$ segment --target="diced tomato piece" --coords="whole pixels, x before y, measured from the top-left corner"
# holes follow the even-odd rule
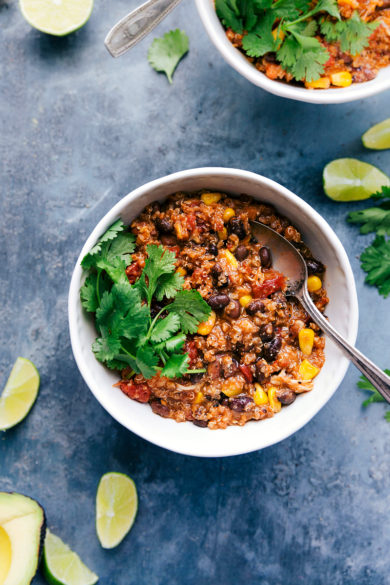
[[[139,384],[136,384],[132,382],[121,382],[119,386],[122,392],[132,399],[142,403],[148,403],[151,393],[151,391],[148,385],[143,383]]]
[[[273,271],[265,275],[265,281],[261,284],[256,284],[256,283],[252,285],[252,292],[254,298],[265,298],[277,291],[282,290],[285,284],[285,277],[280,273]]]
[[[177,246],[171,246],[167,249],[169,249],[169,251],[173,252],[177,257],[180,251],[180,247],[176,245]]]
[[[189,364],[190,366],[194,366],[198,357],[198,350],[197,348],[194,340],[187,340],[185,343],[184,349],[187,354],[188,352],[189,358]]]
[[[193,231],[195,229],[196,225],[196,216],[192,214],[191,214],[187,216],[187,224],[189,231]]]
[[[253,379],[252,371],[250,367],[247,365],[239,365],[239,368],[244,377],[246,381],[246,382],[251,383]]]
[[[130,284],[134,284],[138,279],[140,276],[142,272],[142,268],[140,264],[136,261],[126,268],[126,274],[128,278]]]

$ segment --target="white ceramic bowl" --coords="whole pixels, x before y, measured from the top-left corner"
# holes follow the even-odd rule
[[[149,405],[140,404],[128,398],[117,388],[113,388],[113,384],[118,381],[118,375],[106,368],[95,359],[90,347],[96,336],[92,320],[82,309],[79,297],[79,290],[84,278],[80,264],[83,257],[112,223],[119,217],[127,224],[133,220],[148,203],[157,200],[163,200],[170,194],[180,190],[189,191],[208,189],[238,194],[244,193],[275,206],[278,211],[288,217],[301,231],[313,254],[327,265],[326,284],[330,299],[327,314],[333,324],[352,344],[356,341],[358,320],[358,307],[354,279],[347,255],[339,239],[324,219],[304,201],[274,181],[253,173],[236,169],[214,168],[200,168],[179,172],[153,181],[136,189],[121,200],[107,213],[94,229],[84,245],[75,267],[71,282],[69,296],[69,319],[72,348],[79,369],[85,381],[101,405],[120,423],[138,435],[162,447],[184,454],[209,457],[236,455],[257,450],[278,442],[294,433],[312,418],[332,396],[343,379],[349,363],[328,340],[326,346],[326,362],[315,382],[314,390],[301,397],[274,417],[263,421],[251,422],[242,427],[232,427],[222,430],[212,430],[195,426],[191,422],[179,423],[154,414]]]
[[[228,63],[242,75],[254,84],[273,94],[283,97],[311,103],[324,104],[334,104],[348,102],[365,98],[376,94],[390,88],[390,67],[381,70],[375,79],[362,83],[354,84],[346,88],[336,88],[324,90],[309,90],[303,87],[298,87],[279,81],[270,79],[264,74],[255,68],[238,49],[234,48],[226,36],[225,31],[216,14],[213,0],[195,0],[203,24],[211,40]]]

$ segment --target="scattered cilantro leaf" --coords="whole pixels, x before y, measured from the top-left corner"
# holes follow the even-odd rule
[[[366,282],[370,285],[377,286],[379,293],[386,298],[390,293],[390,240],[386,240],[383,236],[377,236],[371,246],[367,247],[361,255],[360,259],[363,270],[367,273]]]
[[[161,375],[169,378],[173,378],[185,374],[188,369],[189,359],[188,354],[174,354],[169,357],[166,363],[161,372]]]
[[[380,200],[381,199],[385,199],[389,198],[390,200],[390,187],[386,186],[381,187],[381,191],[379,191],[371,195],[371,198]]]
[[[381,402],[386,402],[386,401],[369,380],[365,376],[361,376],[357,384],[358,387],[363,390],[369,391],[371,394],[362,404],[363,407],[366,407],[371,404]],[[385,413],[385,419],[390,423],[390,410]],[[385,368],[384,372],[390,376],[390,370]]]
[[[189,50],[189,41],[188,37],[183,31],[176,29],[167,33],[161,38],[155,38],[150,47],[148,53],[148,60],[151,66],[158,72],[164,72],[167,76],[169,83],[172,83],[172,76],[178,64],[183,57]]]
[[[341,50],[355,55],[361,53],[363,49],[367,46],[369,38],[379,24],[378,22],[366,22],[361,19],[357,11],[355,11],[350,18],[336,22],[326,21],[321,23],[321,31],[327,41],[332,42],[339,41]]]
[[[198,291],[194,290],[183,290],[178,292],[173,302],[166,307],[167,312],[174,312],[179,316],[181,328],[184,333],[195,333],[199,323],[205,321],[209,316],[211,312],[210,306],[203,299]]]
[[[378,235],[390,235],[390,200],[378,206],[372,207],[354,212],[350,212],[346,220],[351,223],[361,224],[360,232],[363,234],[374,232]]]

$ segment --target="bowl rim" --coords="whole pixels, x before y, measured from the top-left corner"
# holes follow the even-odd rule
[[[370,97],[390,88],[390,66],[381,70],[376,78],[372,80],[352,85],[346,88],[341,88],[314,90],[298,87],[280,81],[268,79],[265,74],[257,70],[238,49],[233,46],[227,38],[223,28],[215,12],[212,0],[195,0],[199,15],[211,41],[229,64],[239,73],[255,85],[277,96],[313,104],[340,104]]]
[[[173,173],[148,182],[131,191],[113,206],[102,218],[91,232],[82,248],[75,265],[71,279],[68,297],[68,315],[71,346],[76,363],[85,382],[92,393],[104,409],[119,423],[142,438],[156,445],[180,454],[202,457],[220,457],[244,454],[259,450],[277,443],[294,434],[310,421],[330,399],[339,387],[349,366],[349,361],[341,355],[336,374],[333,378],[332,391],[326,395],[322,394],[314,405],[299,417],[299,421],[290,426],[288,430],[281,429],[277,438],[265,438],[259,433],[259,441],[255,444],[251,441],[247,449],[235,448],[223,453],[221,449],[199,449],[196,444],[183,448],[179,440],[174,446],[171,439],[166,440],[163,434],[157,435],[150,426],[138,426],[123,413],[113,406],[113,401],[102,392],[84,359],[80,339],[78,335],[78,320],[77,313],[80,306],[79,288],[82,275],[81,260],[104,232],[121,214],[130,204],[152,190],[171,183],[210,176],[225,178],[240,178],[254,181],[277,191],[281,196],[290,200],[298,208],[311,215],[321,227],[323,233],[337,248],[340,262],[348,283],[348,300],[350,307],[349,333],[346,337],[351,344],[355,343],[358,330],[358,302],[355,281],[347,254],[339,238],[323,217],[305,201],[285,187],[273,180],[253,172],[234,168],[214,167],[200,167]],[[213,434],[224,430],[213,430]],[[233,427],[240,429],[246,427]]]

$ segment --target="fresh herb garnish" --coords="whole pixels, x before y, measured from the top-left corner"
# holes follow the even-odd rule
[[[189,41],[188,36],[182,31],[178,29],[166,33],[162,38],[155,38],[148,52],[148,60],[150,64],[156,71],[165,73],[170,83],[172,83],[172,76],[178,64],[183,57],[189,50]]]
[[[270,52],[275,52],[277,59],[285,70],[297,80],[313,81],[319,78],[324,71],[324,65],[330,57],[328,49],[315,37],[321,32],[328,42],[339,41],[343,51],[348,51],[354,54],[361,52],[368,43],[369,37],[379,23],[365,23],[355,11],[350,19],[342,20],[336,0],[320,0],[314,5],[307,0],[216,0],[216,11],[225,28],[230,28],[236,33],[243,34],[242,47],[249,57],[260,57]]]
[[[361,376],[357,385],[360,389],[368,391],[372,394],[362,403],[363,407],[367,407],[370,404],[380,402],[387,402],[382,396],[365,376]],[[385,419],[390,423],[390,410],[385,413]],[[383,371],[388,375],[390,375],[390,370],[386,369]]]
[[[367,247],[361,255],[360,257],[362,269],[367,273],[366,282],[377,287],[380,294],[386,298],[390,293],[390,240],[386,240],[383,236],[377,236],[371,246]]]
[[[195,370],[188,370],[189,356],[182,351],[186,340],[186,333],[195,333],[199,323],[206,320],[212,311],[197,290],[183,290],[184,278],[175,272],[176,255],[162,246],[151,245],[147,246],[147,257],[144,268],[137,282],[131,286],[126,275],[126,268],[131,262],[131,255],[135,248],[134,235],[126,231],[123,223],[119,219],[100,239],[82,261],[83,268],[88,271],[85,282],[80,291],[82,305],[86,310],[95,314],[96,327],[99,335],[92,347],[95,357],[112,369],[122,369],[129,365],[133,373],[141,373],[147,380],[159,372],[166,377],[179,377]],[[152,304],[154,299],[168,303],[152,318]]]

